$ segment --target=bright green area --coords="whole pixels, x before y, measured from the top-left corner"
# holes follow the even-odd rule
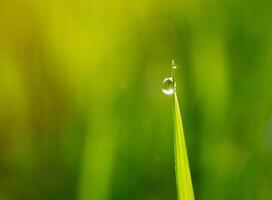
[[[269,200],[272,196],[272,92],[272,36],[272,1],[268,0],[209,0],[140,0],[136,1],[116,0],[48,0],[44,1],[28,0],[5,0],[0,2],[0,200],[7,200],[135,200],[177,200],[171,98],[161,93],[161,83],[168,73],[171,62],[174,58],[179,68],[176,74],[178,94],[182,115],[195,198],[201,200]]]
[[[179,200],[194,200],[194,195],[192,182],[191,177],[190,170],[187,153],[186,145],[183,127],[181,114],[180,113],[179,105],[177,95],[175,92],[173,95],[173,100],[174,106],[173,104],[174,127],[175,137],[174,141],[175,145],[175,157],[176,177],[177,191],[178,195],[177,195]]]

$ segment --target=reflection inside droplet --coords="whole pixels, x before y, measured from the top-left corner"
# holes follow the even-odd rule
[[[172,95],[174,92],[175,88],[175,84],[172,77],[167,77],[169,78],[165,78],[163,81],[162,86],[162,92],[167,95]]]

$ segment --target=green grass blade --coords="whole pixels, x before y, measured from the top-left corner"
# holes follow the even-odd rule
[[[174,109],[173,114],[174,125],[175,137],[175,163],[177,188],[178,198],[180,200],[194,200],[194,196],[192,182],[191,178],[189,165],[187,153],[185,140],[182,121],[177,97],[176,92],[174,92],[173,99],[173,105]]]

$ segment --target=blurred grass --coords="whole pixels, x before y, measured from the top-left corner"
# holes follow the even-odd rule
[[[196,199],[213,199],[266,200],[272,196],[271,189],[272,179],[270,171],[272,165],[271,150],[272,97],[271,93],[272,53],[271,2],[267,0],[253,1],[244,0],[236,1],[204,1],[200,0],[166,1],[102,1],[94,0],[64,1],[2,0],[0,6],[0,200],[27,199],[81,199],[106,200],[139,199],[153,200],[176,199],[174,168],[174,158],[170,107],[172,102],[160,92],[161,81],[166,73],[169,61],[173,58],[184,67],[176,75],[181,81],[183,116],[192,174]]]

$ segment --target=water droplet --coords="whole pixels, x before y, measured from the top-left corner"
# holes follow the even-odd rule
[[[163,81],[162,86],[162,92],[167,95],[172,95],[174,92],[175,88],[175,84],[172,77],[167,77],[169,78],[165,78]]]
[[[176,64],[174,60],[172,60],[172,68],[175,69],[177,68]]]

